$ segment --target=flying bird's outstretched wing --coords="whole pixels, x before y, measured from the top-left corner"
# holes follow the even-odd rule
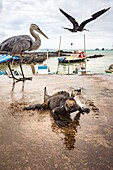
[[[95,13],[91,16],[92,17],[84,21],[79,25],[77,21],[74,19],[76,18],[74,18],[65,12],[61,9],[60,10],[68,19],[73,25],[73,29],[67,28],[62,27],[65,29],[68,29],[69,31],[74,32],[86,30],[87,29],[83,29],[85,25],[89,22],[94,20],[103,14],[111,8],[110,6],[109,8],[103,9]]]
[[[92,15],[93,18],[95,19],[103,14],[111,8],[110,6],[109,8],[101,10]]]
[[[110,6],[109,8],[101,10],[93,14],[92,17],[84,21],[80,24],[79,30],[83,30],[84,26],[89,22],[96,19],[97,18],[103,14],[111,8]]]
[[[78,27],[79,26],[77,21],[74,19],[76,18],[74,18],[65,12],[61,9],[59,9],[68,19],[73,25],[74,27]]]

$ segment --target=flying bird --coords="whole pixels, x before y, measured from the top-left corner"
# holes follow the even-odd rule
[[[95,20],[97,18],[103,14],[111,8],[110,6],[109,8],[105,9],[103,9],[95,13],[91,16],[92,17],[84,21],[79,25],[77,21],[74,19],[76,18],[74,18],[65,12],[61,9],[60,10],[68,19],[73,25],[73,26],[72,30],[71,28],[67,28],[63,27],[63,28],[68,30],[72,32],[83,31],[85,30],[88,31],[90,30],[84,29],[84,26],[91,21]]]
[[[10,53],[12,56],[11,60],[9,60],[8,65],[10,71],[13,79],[17,80],[18,81],[20,80],[25,81],[27,79],[32,79],[30,78],[25,78],[22,67],[21,63],[21,59],[20,61],[20,67],[22,74],[22,78],[18,79],[14,76],[11,68],[10,64],[13,58],[16,54],[19,54],[20,56],[20,58],[22,58],[22,52],[27,51],[35,50],[39,48],[41,44],[41,40],[39,36],[36,32],[40,33],[41,34],[48,39],[48,38],[41,30],[36,24],[31,24],[30,27],[30,31],[31,35],[35,38],[35,41],[33,41],[33,39],[28,35],[20,35],[11,37],[7,39],[0,44],[0,51],[5,51],[10,52]]]

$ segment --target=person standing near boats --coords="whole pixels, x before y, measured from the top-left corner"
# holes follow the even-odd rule
[[[83,51],[79,53],[79,57],[77,58],[85,58],[85,56],[84,51]]]

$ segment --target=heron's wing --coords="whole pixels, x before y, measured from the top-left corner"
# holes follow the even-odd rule
[[[77,21],[74,19],[76,18],[74,18],[65,12],[61,9],[59,9],[68,19],[73,25],[74,27],[78,26],[77,27],[79,26]]]
[[[1,50],[4,51],[10,51],[12,53],[19,53],[23,51],[27,50],[31,47],[32,43],[32,40],[30,36],[26,35],[22,35],[18,36],[14,36],[7,39],[1,43]]]
[[[27,38],[28,39],[23,38],[19,38],[19,40],[18,38],[14,45],[12,51],[11,50],[12,54],[18,53],[17,54],[22,52],[25,51],[29,51],[30,47],[31,49],[32,44],[31,40]]]
[[[109,8],[101,10],[97,12],[92,15],[92,18],[90,18],[86,20],[81,23],[79,29],[81,29],[82,30],[87,23],[93,20],[94,20],[103,14],[111,8],[109,6]]]

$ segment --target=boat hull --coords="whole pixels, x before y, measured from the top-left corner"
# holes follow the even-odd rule
[[[85,58],[77,58],[68,60],[64,57],[59,57],[58,59],[59,63],[72,63],[81,62],[85,61]]]

